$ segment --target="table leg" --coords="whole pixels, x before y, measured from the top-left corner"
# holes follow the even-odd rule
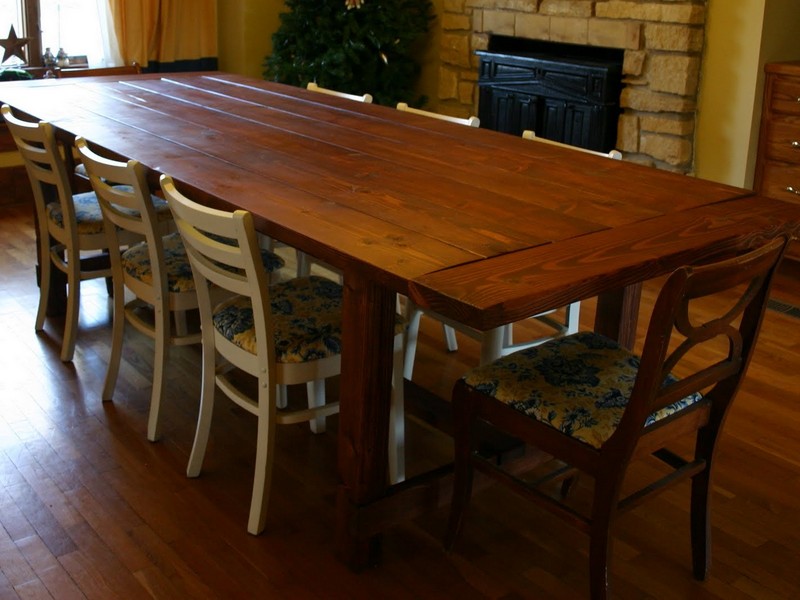
[[[615,291],[602,294],[598,297],[595,319],[595,331],[617,341],[628,349],[632,349],[635,343],[639,309],[642,289],[642,283],[637,283]]]
[[[391,389],[392,360],[395,314],[395,294],[361,275],[346,273],[344,293],[342,372],[341,376],[338,451],[338,466],[341,482],[337,492],[336,539],[338,556],[353,569],[361,569],[377,561],[378,539],[359,532],[359,509],[385,494],[387,487],[388,433]]]

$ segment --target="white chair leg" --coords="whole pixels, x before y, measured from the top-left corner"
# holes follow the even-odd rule
[[[81,280],[80,277],[80,255],[78,251],[72,252],[66,251],[68,264],[67,279],[68,290],[64,334],[60,359],[64,362],[70,362],[73,358],[79,319],[80,295]]]
[[[421,318],[423,313],[409,300],[406,301],[406,319],[407,323],[405,341],[405,347],[403,373],[405,379],[411,380],[413,372]]]
[[[391,484],[397,483],[405,479],[405,429],[404,406],[404,379],[402,373],[404,358],[403,346],[404,346],[403,336],[395,336],[395,342],[393,360],[392,393],[390,413],[388,451],[389,463],[388,467],[389,473],[389,479]]]
[[[124,336],[125,325],[126,321],[125,308],[124,287],[119,282],[113,281],[114,288],[112,323],[111,348],[102,394],[102,401],[110,401],[113,397],[120,366]]]
[[[40,232],[39,273],[39,281],[40,295],[39,302],[35,324],[35,331],[43,331],[47,311],[50,292],[51,277],[52,271],[52,262],[50,256],[50,251],[48,246],[49,236],[47,232]]]
[[[513,325],[514,324],[510,323],[503,326],[503,347],[509,347],[513,345]]]
[[[481,346],[480,365],[485,365],[501,357],[503,351],[504,325],[485,332],[482,339]]]
[[[448,350],[451,352],[454,352],[458,350],[458,345],[456,335],[454,328],[446,324],[442,324],[444,334]]]
[[[200,474],[208,440],[213,413],[216,383],[215,354],[213,343],[207,343],[204,339],[202,347],[202,367],[201,396],[197,423],[194,440],[187,467],[187,477],[196,477]]]
[[[567,329],[564,335],[570,335],[579,332],[580,306],[580,302],[573,302],[566,307],[566,323]]]
[[[297,273],[297,277],[308,277],[310,273],[311,262],[307,254],[299,250],[296,250]]]
[[[312,408],[324,406],[325,402],[325,379],[321,379],[307,382],[308,407]],[[326,416],[318,416],[309,421],[310,430],[314,433],[324,433],[326,429]]]
[[[257,535],[261,533],[265,527],[270,494],[271,480],[273,463],[272,459],[274,447],[275,428],[274,409],[268,406],[274,399],[267,393],[259,393],[259,407],[255,468],[253,485],[247,530],[250,534]],[[259,390],[268,390],[267,386],[259,384]]]
[[[281,409],[285,409],[288,405],[288,388],[286,385],[278,384],[276,391],[276,408]]]
[[[160,407],[164,382],[164,374],[169,352],[169,344],[168,340],[170,324],[170,311],[161,306],[156,305],[154,317],[155,322],[154,341],[154,358],[153,379],[148,422],[147,439],[152,442],[157,441],[160,437]]]
[[[173,311],[175,325],[175,329],[176,335],[180,337],[184,337],[188,335],[188,328],[186,312],[188,312],[184,310]]]

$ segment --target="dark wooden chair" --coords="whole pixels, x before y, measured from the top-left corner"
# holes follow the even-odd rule
[[[657,299],[640,357],[594,332],[582,332],[504,357],[471,371],[456,383],[453,393],[455,425],[455,477],[451,512],[444,545],[449,550],[461,532],[472,486],[474,468],[506,484],[589,534],[590,589],[592,599],[607,598],[610,527],[618,515],[651,495],[691,477],[691,536],[694,577],[703,581],[710,565],[709,487],[716,444],[728,410],[744,376],[755,344],[774,275],[788,241],[781,237],[753,251],[709,265],[677,269],[666,281]],[[508,467],[480,454],[476,432],[484,421],[553,457],[556,468],[532,481],[524,481]],[[666,474],[621,499],[622,483],[631,461],[652,455],[669,467]],[[582,472],[594,478],[590,508],[579,511],[564,489]],[[694,436],[694,455],[687,460],[665,447],[684,433]],[[714,319],[699,323],[690,319],[690,304],[700,301],[719,310]],[[562,489],[547,490],[548,485],[562,481]],[[712,296],[724,297],[727,302],[712,303]],[[706,351],[712,343],[716,351]]]
[[[56,78],[88,77],[91,76],[116,76],[141,74],[141,65],[135,62],[130,65],[117,66],[113,67],[83,68],[65,68],[55,69]]]

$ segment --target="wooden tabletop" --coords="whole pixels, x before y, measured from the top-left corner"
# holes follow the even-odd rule
[[[376,105],[364,104],[232,74],[194,74],[62,80],[0,83],[0,100],[33,117],[52,122],[65,138],[80,135],[109,152],[141,161],[154,175],[169,173],[185,193],[212,206],[251,210],[260,230],[342,269],[345,279],[338,463],[341,480],[337,502],[337,548],[342,558],[355,567],[366,565],[375,546],[371,537],[418,500],[411,482],[387,497],[386,470],[395,292],[408,294],[419,304],[484,330],[569,301],[599,295],[596,328],[629,344],[635,323],[638,284],[678,266],[787,232],[800,233],[800,207],[752,196],[750,191],[485,130],[460,126]]]
[[[485,130],[463,127],[377,106],[361,104],[299,89],[230,75],[175,75],[115,81],[93,79],[44,81],[0,90],[0,99],[121,156],[136,157],[146,165],[206,194],[216,205],[244,208],[258,216],[261,230],[344,269],[352,258],[391,277],[393,286],[404,293],[406,282],[434,271],[645,220],[746,194],[743,190],[694,179],[683,187],[680,176],[631,164],[610,161]]]

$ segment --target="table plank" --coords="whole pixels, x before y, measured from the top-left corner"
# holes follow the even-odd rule
[[[615,290],[665,274],[682,265],[702,261],[731,250],[745,248],[782,234],[800,237],[800,205],[759,197],[732,200],[654,219],[633,225],[599,232],[550,246],[541,246],[485,260],[478,263],[458,266],[422,276],[411,283],[409,295],[417,303],[481,330],[485,330],[601,293]]]

